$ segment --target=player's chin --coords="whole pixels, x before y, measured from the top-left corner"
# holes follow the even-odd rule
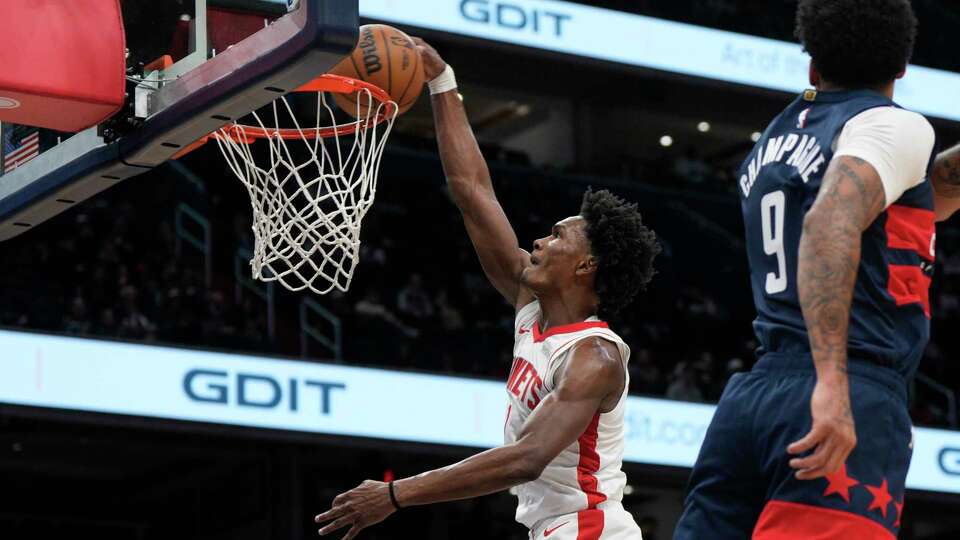
[[[527,289],[537,294],[545,292],[545,290],[550,288],[550,278],[545,269],[536,266],[525,268],[521,276],[521,285]]]
[[[520,284],[528,288],[534,289],[537,281],[537,274],[538,274],[536,266],[532,265],[524,268],[520,276]]]

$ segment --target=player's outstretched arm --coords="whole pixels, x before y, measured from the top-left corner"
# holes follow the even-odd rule
[[[575,442],[587,428],[594,417],[607,402],[615,403],[622,391],[625,380],[624,368],[617,347],[605,340],[592,338],[579,345],[558,382],[558,387],[541,402],[527,420],[516,442],[483,452],[453,465],[394,482],[394,494],[399,508],[477,497],[500,491],[538,478],[546,466],[564,449]],[[317,523],[329,523],[320,530],[321,536],[345,527],[351,527],[344,539],[353,538],[360,530],[383,520],[396,510],[390,498],[390,484],[367,480],[358,487],[334,498],[332,509],[315,517]]]
[[[942,152],[936,158],[931,173],[931,178],[934,190],[934,207],[937,221],[943,221],[952,216],[960,207],[960,144],[949,150]]]
[[[499,292],[518,309],[532,300],[533,295],[521,285],[520,278],[523,268],[530,263],[530,255],[519,247],[518,239],[495,195],[488,167],[479,149],[454,82],[449,82],[449,90],[432,95],[435,123],[441,159],[449,188],[454,201],[462,213],[466,228],[487,277]],[[442,76],[453,78],[449,73],[445,74],[447,65],[432,47],[419,38],[414,38],[424,62],[425,77],[431,82]]]
[[[810,432],[803,438],[787,447],[790,454],[798,455],[813,449],[811,456],[791,458],[790,466],[797,469],[796,477],[803,480],[821,477],[839,469],[855,446],[856,438],[850,400],[847,372],[848,327],[853,293],[860,261],[861,239],[863,232],[885,208],[884,187],[876,170],[864,160],[850,156],[839,156],[832,161],[826,173],[815,202],[805,217],[799,250],[798,277],[798,292],[818,378],[811,400],[813,424]]]

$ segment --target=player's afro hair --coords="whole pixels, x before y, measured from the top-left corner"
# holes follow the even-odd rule
[[[912,55],[917,31],[917,20],[909,0],[800,0],[797,12],[795,34],[812,58],[815,67],[825,80],[849,88],[859,88],[877,86],[891,82],[905,69]]]
[[[653,261],[661,249],[654,232],[644,225],[636,204],[630,204],[606,190],[594,191],[589,188],[583,197],[580,214],[586,221],[586,234],[591,246],[591,251],[597,262],[597,271],[595,279],[595,290],[599,299],[599,317],[606,318],[615,315],[632,301],[639,291],[644,290],[654,275]]]

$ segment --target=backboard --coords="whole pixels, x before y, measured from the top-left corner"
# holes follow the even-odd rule
[[[41,133],[41,140],[51,140],[39,155],[0,176],[0,240],[10,239],[103,190],[164,163],[193,142],[310,81],[331,68],[356,46],[358,29],[358,0],[121,0],[127,44],[127,98],[122,110],[105,122],[75,134]]]

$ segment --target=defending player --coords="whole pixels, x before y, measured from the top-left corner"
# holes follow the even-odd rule
[[[960,148],[933,159],[934,131],[923,116],[900,108],[892,101],[895,83],[905,72],[914,44],[917,22],[908,0],[800,0],[796,33],[812,57],[810,79],[816,90],[806,91],[772,122],[740,170],[739,184],[757,316],[754,326],[761,346],[755,369],[730,380],[712,421],[691,477],[685,509],[674,535],[675,540],[730,540],[894,539],[899,529],[904,501],[904,484],[912,450],[912,429],[907,407],[907,385],[916,370],[929,336],[929,287],[934,260],[935,219],[946,219],[960,204]],[[934,182],[926,181],[932,163]]]
[[[643,225],[637,209],[603,190],[584,194],[580,215],[557,222],[548,236],[534,242],[532,254],[523,251],[494,193],[489,172],[475,140],[457,92],[453,72],[430,46],[418,40],[431,90],[441,157],[449,186],[488,279],[516,310],[514,360],[507,386],[509,405],[505,422],[505,445],[479,454],[454,465],[390,483],[368,481],[334,499],[332,509],[316,517],[317,522],[332,522],[321,529],[321,535],[348,526],[347,540],[363,529],[381,521],[399,508],[476,497],[518,486],[519,500],[516,519],[530,529],[530,539],[572,540],[603,539],[639,540],[641,531],[620,503],[626,479],[621,469],[624,439],[624,413],[627,390],[629,347],[597,317],[612,314],[629,303],[653,276],[652,262],[659,249],[654,233]]]

